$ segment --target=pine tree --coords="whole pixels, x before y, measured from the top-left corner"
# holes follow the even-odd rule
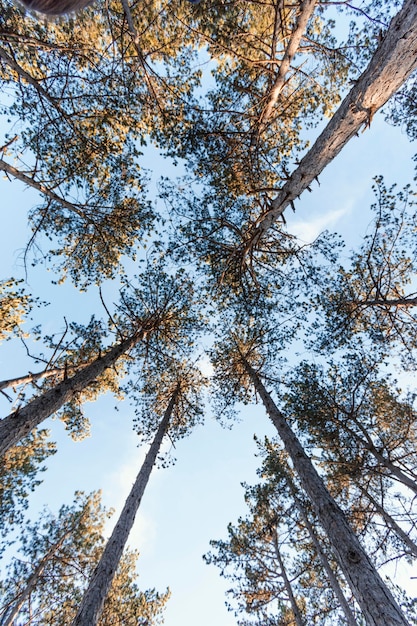
[[[123,509],[107,543],[101,558],[90,580],[89,585],[80,604],[73,626],[92,626],[98,623],[102,608],[132,527],[153,468],[160,452],[164,437],[168,434],[172,440],[185,435],[199,416],[200,411],[199,404],[191,403],[190,399],[198,396],[203,380],[199,374],[180,363],[174,361],[165,368],[165,372],[157,383],[156,392],[150,404],[150,388],[156,384],[154,375],[148,385],[144,384],[147,393],[144,430],[149,431],[149,418],[156,416],[149,415],[149,411],[159,416],[166,401],[166,409],[161,417],[150,447],[132,488],[127,498]]]
[[[20,550],[8,566],[7,577],[1,582],[2,598],[0,617],[2,626],[11,626],[17,618],[20,624],[34,624],[41,626],[54,623],[70,624],[74,616],[86,582],[102,553],[104,542],[103,532],[105,520],[110,516],[100,503],[99,492],[86,496],[80,492],[76,494],[72,505],[63,505],[56,517],[45,509],[37,522],[22,528]],[[135,571],[136,553],[128,551],[122,559],[104,608],[100,626],[123,623],[129,626],[140,624],[159,624],[161,612],[170,594],[160,594],[152,590],[141,592],[136,583],[137,575]]]
[[[190,329],[195,329],[199,313],[190,281],[181,271],[172,277],[164,273],[159,266],[151,269],[138,278],[138,286],[129,293],[122,291],[120,310],[126,312],[125,316],[117,319],[117,331],[121,339],[103,353],[99,352],[95,359],[86,364],[81,370],[52,386],[31,400],[23,407],[19,407],[0,422],[0,454],[4,453],[48,417],[66,405],[70,401],[78,398],[89,391],[89,386],[97,384],[100,391],[100,377],[133,350],[139,344],[143,343],[138,355],[139,369],[145,355],[152,349],[156,351],[165,349],[190,335]],[[69,412],[65,419],[79,418],[79,412],[70,405]]]
[[[317,471],[299,439],[290,426],[288,418],[279,409],[262,381],[262,369],[267,361],[266,354],[262,355],[262,339],[257,338],[256,324],[250,340],[251,330],[246,327],[247,343],[244,338],[244,331],[235,323],[234,331],[225,342],[219,342],[214,361],[218,368],[217,380],[224,387],[224,376],[234,378],[234,382],[228,382],[227,392],[232,403],[245,397],[248,401],[253,393],[259,396],[281,439],[303,491],[307,494],[318,521],[324,530],[339,565],[348,582],[366,620],[371,625],[377,626],[382,621],[387,624],[406,624],[406,621],[390,592],[377,572],[375,567],[361,545],[342,510],[328,490],[324,481]],[[236,398],[229,396],[235,389],[242,390]],[[270,336],[267,351],[272,348],[272,336]],[[243,336],[239,338],[239,329]]]

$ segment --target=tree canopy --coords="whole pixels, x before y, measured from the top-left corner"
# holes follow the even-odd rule
[[[301,205],[311,228],[314,197],[321,180],[354,142],[362,146],[381,118],[416,139],[417,9],[413,0],[370,0],[360,3],[317,0],[208,0],[185,2],[99,0],[63,17],[45,19],[8,0],[0,2],[1,169],[14,203],[5,223],[12,231],[22,188],[28,189],[27,235],[17,265],[5,258],[0,284],[0,338],[6,367],[0,382],[3,416],[0,420],[0,553],[6,563],[1,572],[0,624],[159,625],[169,593],[138,589],[136,568],[137,552],[126,546],[154,468],[169,468],[203,423],[210,411],[221,424],[231,426],[243,411],[256,414],[256,438],[262,463],[256,485],[243,484],[248,511],[228,526],[228,539],[214,540],[205,561],[219,565],[222,575],[232,582],[230,607],[240,624],[399,626],[417,622],[414,598],[393,581],[394,568],[417,560],[417,474],[416,391],[411,375],[416,370],[416,222],[413,184],[386,180],[387,172],[372,172],[374,204],[356,207],[353,244],[344,245],[343,234],[324,231],[306,241],[294,221]],[[58,513],[32,510],[32,498],[65,446],[52,420],[58,418],[79,449],[116,404],[120,410],[111,443],[110,467],[118,459],[120,437],[131,430],[139,436],[140,455],[150,445],[141,463],[134,464],[137,477],[108,541],[104,525],[107,514],[96,491],[87,497],[79,484],[73,504],[62,503]],[[345,203],[358,202],[354,176]],[[362,231],[358,213],[368,216],[368,230]],[[95,405],[105,416],[89,419]],[[262,413],[270,418],[272,426],[263,426]]]

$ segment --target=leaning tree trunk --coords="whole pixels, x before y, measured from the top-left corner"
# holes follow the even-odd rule
[[[0,381],[0,391],[10,387],[15,387],[28,384],[35,383],[36,381],[48,379],[54,376],[59,376],[62,378],[87,366],[84,364],[78,366],[60,367],[42,370],[41,372],[33,373],[29,372],[28,374],[22,376]]]
[[[291,583],[288,577],[281,553],[279,548],[278,537],[278,533],[275,527],[273,535],[274,552],[278,562],[282,578],[284,583],[284,587],[287,593],[296,624],[296,626],[305,626],[305,623],[303,619],[295,597],[293,592]]]
[[[417,65],[417,5],[415,0],[406,0],[402,8],[392,20],[388,29],[367,68],[359,78],[330,121],[289,179],[283,186],[278,195],[271,203],[271,208],[259,218],[255,231],[251,235],[251,240],[254,245],[282,214],[286,208],[294,202],[322,172],[327,165],[332,161],[352,137],[356,135],[363,126],[369,126],[375,113],[379,110],[410,76]]]
[[[99,562],[94,571],[88,587],[84,595],[77,614],[71,626],[96,626],[103,608],[104,603],[116,571],[136,515],[164,436],[168,429],[169,424],[179,391],[179,384],[172,396],[159,427],[134,484],[126,500],[124,507],[109,539]]]
[[[287,81],[287,74],[290,69],[293,59],[299,48],[302,38],[305,34],[307,26],[317,4],[317,0],[303,0],[300,4],[296,21],[292,31],[283,57],[280,63],[275,79],[269,92],[265,97],[266,103],[260,117],[259,124],[256,132],[258,137],[266,127],[279,97]]]
[[[121,356],[127,352],[146,336],[146,330],[140,329],[128,338],[113,347],[103,356],[99,357],[80,371],[35,398],[23,407],[18,409],[0,421],[0,458],[10,448],[15,445],[43,421],[59,409],[101,375],[105,370],[113,365]]]
[[[294,466],[302,487],[309,497],[319,521],[328,537],[334,553],[369,626],[408,626],[406,619],[349,525],[343,512],[328,491],[296,436],[289,426],[284,416],[279,410],[257,374],[242,355],[242,362],[274,425]]]
[[[348,626],[358,626],[357,622],[345,596],[337,578],[332,568],[309,519],[303,504],[296,494],[294,484],[289,484],[293,495],[294,501],[314,546],[317,554],[329,580],[331,586],[340,606],[345,614],[346,622]]]
[[[0,622],[0,626],[13,626],[21,608],[28,599],[42,575],[45,568],[49,561],[53,558],[55,554],[62,546],[65,540],[72,531],[73,533],[73,529],[69,529],[60,537],[58,541],[53,544],[38,564],[28,579],[24,589],[19,594],[15,603],[5,611]]]
[[[411,538],[399,525],[395,520],[373,497],[370,493],[359,485],[357,485],[363,494],[370,502],[374,507],[376,511],[384,521],[389,529],[390,527],[408,549],[413,556],[413,558],[417,558],[417,545]]]

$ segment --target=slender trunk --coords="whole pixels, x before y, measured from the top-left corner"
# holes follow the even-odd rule
[[[89,216],[77,206],[69,202],[55,193],[55,192],[49,189],[42,183],[35,180],[31,177],[21,172],[13,166],[8,163],[2,158],[0,158],[0,170],[5,172],[29,186],[37,190],[45,196],[58,203],[63,207],[85,219]]]
[[[0,421],[0,458],[10,448],[30,432],[43,421],[59,409],[77,393],[81,391],[100,376],[106,369],[110,367],[124,354],[145,337],[146,331],[141,329],[109,350],[104,356],[98,358],[72,377],[65,380],[35,398],[23,407],[18,409]]]
[[[409,77],[417,65],[417,5],[415,0],[406,0],[402,8],[392,20],[381,43],[374,54],[367,68],[359,78],[313,146],[303,158],[295,171],[284,185],[276,198],[272,201],[270,210],[259,218],[258,224],[252,236],[253,243],[259,240],[295,199],[301,195],[337,155],[353,136],[357,134],[362,126],[369,126],[375,113],[379,110]]]
[[[401,298],[391,299],[378,299],[360,300],[352,302],[357,306],[365,308],[370,307],[379,307],[387,309],[391,307],[410,308],[417,306],[417,297],[406,297]]]
[[[255,371],[242,355],[242,362],[256,390],[260,397],[271,420],[275,426],[294,467],[303,488],[308,495],[320,523],[328,536],[333,551],[369,626],[408,626],[406,619],[362,547],[357,537],[350,527],[343,512],[330,494],[299,441],[289,426],[284,416],[278,409]]]
[[[380,504],[376,501],[370,493],[361,487],[359,485],[359,488],[364,495],[368,499],[385,522],[396,534],[410,551],[413,556],[417,558],[417,545]]]
[[[334,420],[343,428],[361,445],[383,466],[400,482],[417,494],[417,482],[411,478],[406,474],[395,464],[384,456],[380,450],[375,446],[372,439],[367,431],[362,425],[359,420],[353,419],[352,420],[364,436],[364,440],[351,428],[347,424],[347,420],[344,421]]]
[[[295,27],[291,34],[288,45],[286,49],[282,60],[280,64],[277,76],[272,86],[268,95],[268,99],[259,121],[259,128],[256,134],[260,135],[268,122],[278,98],[285,84],[287,73],[291,66],[291,63],[299,47],[302,38],[306,30],[308,22],[314,11],[318,0],[304,0],[300,5],[298,18]]]
[[[317,554],[329,580],[330,584],[337,599],[345,615],[347,626],[358,626],[355,618],[346,599],[335,574],[332,569],[325,553],[324,552],[312,525],[309,520],[303,505],[295,493],[295,489],[293,485],[290,485],[292,490],[295,503],[314,546],[316,550]]]
[[[177,386],[161,421],[156,434],[133,486],[126,500],[124,507],[109,539],[99,562],[94,571],[88,587],[84,595],[76,617],[71,626],[95,626],[99,619],[103,606],[121,557],[147,484],[164,436],[168,429],[169,424],[179,391],[179,386]]]
[[[74,372],[85,366],[81,365],[79,366],[70,366],[67,368],[58,368],[46,369],[40,372],[34,373],[29,372],[28,374],[24,376],[7,379],[0,381],[0,391],[9,387],[13,387],[35,382],[41,380],[60,375],[64,376]]]
[[[30,576],[23,591],[19,595],[17,600],[14,604],[3,616],[0,622],[0,626],[13,626],[14,621],[24,603],[29,597],[42,574],[48,562],[62,545],[66,538],[74,529],[70,529],[54,544],[50,548],[38,564],[33,572]]]
[[[278,534],[275,528],[273,537],[274,543],[274,549],[276,557],[278,561],[286,592],[287,592],[292,610],[294,615],[295,621],[297,626],[305,626],[305,623],[303,619],[296,601],[295,597],[293,593],[291,584],[288,578],[283,560],[280,551],[278,541]]]

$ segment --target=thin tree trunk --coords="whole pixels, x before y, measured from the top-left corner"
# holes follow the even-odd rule
[[[89,218],[87,214],[77,206],[69,202],[49,189],[42,183],[35,180],[31,177],[21,172],[13,166],[8,163],[2,158],[0,158],[0,169],[29,186],[37,190],[45,196],[58,203],[63,207],[85,219]]]
[[[299,512],[317,553],[317,554],[329,580],[330,584],[337,599],[345,615],[348,626],[358,626],[354,616],[342,590],[335,574],[332,569],[325,553],[324,552],[312,525],[309,520],[303,505],[296,494],[294,486],[290,484],[296,506]]]
[[[276,429],[293,464],[302,486],[310,499],[319,521],[328,537],[334,553],[369,626],[408,626],[406,619],[362,547],[357,537],[350,527],[343,512],[330,494],[299,441],[289,426],[284,416],[278,409],[255,371],[242,354],[242,362]]]
[[[352,302],[357,306],[362,308],[373,307],[377,307],[387,309],[393,307],[407,308],[411,308],[417,306],[417,297],[409,297],[405,296],[405,297],[393,299],[378,299],[360,300]]]
[[[417,558],[417,545],[389,514],[373,497],[369,492],[358,485],[360,490],[371,503],[375,508],[377,512],[387,525],[389,527],[393,530],[405,545],[410,551],[413,556]]]
[[[6,613],[1,620],[0,626],[13,626],[13,623],[25,601],[28,599],[45,568],[49,560],[53,557],[57,550],[61,547],[67,536],[73,532],[72,527],[54,544],[50,548],[38,564],[33,572],[30,576],[23,591],[19,593],[17,601],[14,604]]]
[[[110,367],[124,354],[145,337],[147,331],[140,329],[128,338],[113,347],[103,356],[98,358],[72,377],[65,380],[35,398],[23,407],[16,410],[0,421],[0,457],[4,455],[6,451],[17,443],[43,421],[59,409],[77,393],[81,391],[100,376],[106,369]]]
[[[168,429],[169,424],[179,391],[179,384],[172,396],[164,415],[160,423],[156,434],[133,486],[126,500],[124,507],[109,539],[99,562],[94,571],[88,587],[84,595],[76,617],[71,626],[95,626],[100,616],[103,606],[121,557],[147,484],[164,436]]]
[[[260,239],[290,204],[303,193],[337,155],[352,137],[356,135],[363,126],[369,126],[375,113],[381,108],[409,77],[417,66],[417,5],[415,0],[406,0],[402,8],[392,20],[381,43],[374,54],[368,66],[344,100],[326,127],[285,184],[276,198],[272,201],[270,210],[259,218],[256,228],[251,237],[253,244]]]
[[[276,527],[273,534],[274,548],[275,554],[279,564],[280,569],[284,584],[285,589],[288,595],[292,611],[294,615],[295,621],[297,626],[305,626],[305,624],[293,593],[291,584],[288,578],[283,560],[280,551],[278,541],[278,535]]]
[[[0,381],[0,391],[9,387],[13,387],[35,382],[41,380],[49,378],[53,376],[62,374],[64,376],[69,374],[85,366],[84,364],[79,366],[70,366],[67,368],[58,368],[46,369],[40,372],[34,373],[29,372],[28,374],[24,376],[7,379]]]
[[[291,66],[291,63],[299,47],[302,38],[306,30],[308,22],[314,11],[318,0],[304,0],[299,7],[299,14],[294,29],[291,34],[288,45],[286,49],[282,60],[280,64],[277,76],[268,94],[268,99],[259,121],[259,127],[257,133],[259,137],[268,122],[278,98],[285,84],[287,73]]]

